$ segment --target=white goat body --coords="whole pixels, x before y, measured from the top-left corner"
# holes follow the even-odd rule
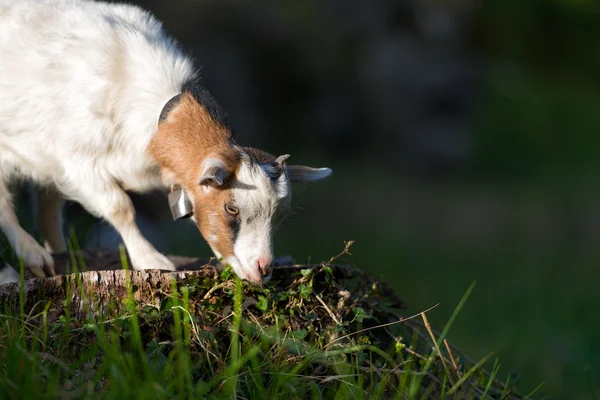
[[[54,274],[51,252],[65,250],[60,218],[63,198],[74,199],[92,213],[109,221],[121,235],[135,268],[173,270],[173,264],[148,243],[135,224],[133,205],[124,190],[143,191],[180,186],[189,197],[194,209],[194,219],[214,252],[230,263],[239,276],[257,282],[267,280],[273,252],[271,233],[290,201],[289,181],[315,181],[328,176],[332,170],[286,165],[260,150],[238,147],[217,105],[206,91],[194,83],[198,77],[192,61],[184,55],[155,18],[138,7],[79,0],[0,0],[0,227],[17,254],[36,275]],[[19,178],[30,179],[38,185],[41,206],[38,213],[38,223],[46,249],[38,243],[18,224],[8,186],[10,181]]]

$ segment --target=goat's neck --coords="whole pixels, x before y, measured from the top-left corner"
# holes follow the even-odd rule
[[[197,186],[202,170],[202,162],[209,157],[217,157],[233,172],[239,163],[240,152],[235,144],[230,131],[212,119],[210,115],[191,95],[183,93],[179,104],[172,109],[167,116],[159,125],[157,133],[153,136],[148,147],[150,153],[161,169],[164,184],[168,186],[178,184],[189,190]]]

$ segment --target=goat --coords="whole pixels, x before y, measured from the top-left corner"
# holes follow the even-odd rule
[[[0,0],[0,228],[17,254],[36,276],[54,275],[52,253],[66,249],[61,229],[61,208],[65,198],[78,202],[91,213],[108,221],[122,237],[134,269],[175,270],[173,264],[143,237],[134,221],[134,208],[125,191],[144,192],[159,188],[170,191],[169,200],[175,219],[191,217],[216,256],[231,266],[238,277],[257,283],[269,280],[273,261],[273,231],[290,206],[291,182],[310,182],[323,179],[332,173],[331,169],[286,165],[287,155],[276,157],[261,150],[237,145],[226,114],[204,86],[200,84],[197,70],[155,17],[137,6],[78,0]],[[36,183],[39,200],[37,221],[44,243],[44,248],[19,225],[11,199],[8,182],[23,178]],[[15,272],[0,277],[0,283],[15,279]]]

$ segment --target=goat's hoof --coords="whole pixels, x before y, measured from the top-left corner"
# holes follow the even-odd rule
[[[32,238],[27,238],[21,241],[18,253],[18,256],[23,259],[23,263],[32,273],[34,275],[41,278],[49,276],[55,276],[54,261],[50,253],[42,247]]]

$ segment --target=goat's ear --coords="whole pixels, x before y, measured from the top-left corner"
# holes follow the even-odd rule
[[[207,158],[203,164],[203,171],[199,180],[199,184],[206,187],[215,187],[223,185],[224,182],[228,176],[229,172],[222,161],[217,158]]]
[[[329,168],[314,168],[305,166],[295,165],[290,165],[285,167],[289,178],[291,182],[302,183],[313,182],[321,180],[326,178],[332,174],[332,170]]]

